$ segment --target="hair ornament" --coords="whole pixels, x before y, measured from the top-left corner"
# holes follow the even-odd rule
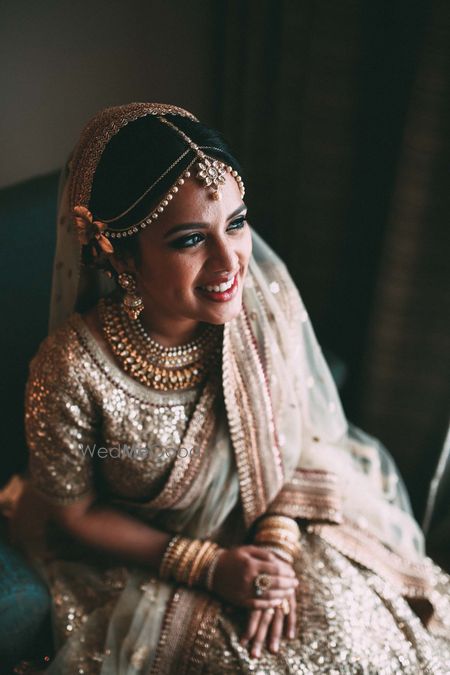
[[[92,249],[93,256],[97,256],[102,253],[111,254],[115,251],[108,238],[104,236],[103,232],[107,226],[102,221],[94,220],[91,212],[85,206],[75,206],[73,212],[78,241],[83,245],[93,244]]]
[[[205,156],[197,162],[198,173],[196,174],[196,178],[202,182],[204,187],[207,188],[212,187],[213,190],[212,195],[214,199],[220,199],[220,193],[219,188],[226,180],[227,167],[224,163],[218,160],[212,160],[206,156]]]
[[[166,114],[180,114],[197,121],[195,117],[181,109],[157,104],[144,107],[147,114],[156,115],[159,121],[173,130],[185,143],[187,147],[157,179],[130,205],[123,211],[110,219],[94,220],[90,211],[84,206],[75,206],[73,210],[78,239],[82,245],[86,245],[92,242],[92,252],[95,257],[104,254],[110,254],[115,252],[110,239],[118,239],[135,235],[159,218],[169,204],[175,197],[187,179],[193,175],[209,193],[211,198],[217,200],[221,198],[220,189],[226,181],[227,174],[231,175],[237,183],[241,197],[244,198],[245,190],[242,178],[234,168],[220,160],[206,154],[207,151],[220,151],[220,148],[198,145],[174,123],[166,118]],[[148,214],[137,222],[121,227],[112,225],[125,216],[144,199],[169,172],[190,153],[193,152],[193,157],[165,194]],[[111,136],[127,123],[138,117],[138,115],[113,127]],[[96,154],[100,154],[100,146]]]

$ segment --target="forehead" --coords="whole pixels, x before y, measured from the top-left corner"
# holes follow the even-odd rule
[[[193,176],[186,180],[173,199],[164,210],[160,217],[152,226],[163,234],[166,230],[175,225],[185,223],[212,223],[216,221],[226,220],[239,206],[243,204],[238,185],[234,178],[227,173],[225,182],[220,188],[221,199],[217,200],[212,198],[210,189],[206,188]]]

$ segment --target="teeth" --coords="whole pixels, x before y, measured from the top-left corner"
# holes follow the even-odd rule
[[[225,282],[218,285],[212,286],[204,286],[205,289],[210,292],[218,292],[222,293],[231,288],[234,282],[235,278],[234,276],[229,282]]]

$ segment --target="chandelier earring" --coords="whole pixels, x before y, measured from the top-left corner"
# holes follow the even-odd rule
[[[136,281],[132,274],[125,272],[123,272],[118,275],[118,283],[125,292],[123,299],[123,307],[130,319],[137,320],[144,307],[143,301],[136,291]]]

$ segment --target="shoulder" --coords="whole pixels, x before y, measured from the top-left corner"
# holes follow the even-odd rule
[[[48,379],[59,379],[62,385],[61,377],[73,374],[80,371],[80,367],[85,361],[85,351],[77,327],[82,319],[79,314],[73,314],[62,324],[42,341],[37,352],[30,362],[29,370],[31,377],[39,375]]]

